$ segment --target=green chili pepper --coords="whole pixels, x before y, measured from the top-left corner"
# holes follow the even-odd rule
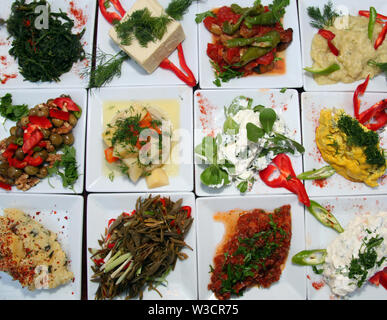
[[[331,176],[336,172],[334,168],[329,165],[328,165],[319,169],[315,169],[308,171],[302,173],[297,176],[298,179],[303,180],[317,180],[329,178]]]
[[[340,69],[340,66],[336,63],[335,63],[323,69],[313,69],[311,66],[303,69],[311,73],[319,75],[327,75],[336,71]]]
[[[260,47],[269,47],[273,48],[277,46],[280,41],[280,35],[278,31],[272,30],[267,33],[263,36],[262,37],[244,38],[236,38],[228,40],[227,39],[226,46],[229,48],[237,47],[241,47],[250,45]]]
[[[253,47],[249,47],[245,53],[242,56],[239,62],[240,63],[235,64],[235,66],[243,66],[247,64],[251,61],[256,59],[264,55],[273,49],[269,48]]]
[[[256,7],[246,8],[242,8],[238,5],[234,5],[234,9],[238,11],[243,12],[241,16],[235,24],[231,24],[229,21],[225,21],[223,24],[222,28],[223,32],[229,35],[231,35],[235,33],[239,28],[243,20],[250,15],[257,14],[257,9]],[[235,7],[238,6],[239,8]]]
[[[377,14],[376,9],[374,7],[370,7],[369,13],[370,12],[368,27],[368,37],[372,42],[374,27],[376,22]]]
[[[342,233],[344,230],[341,226],[337,219],[325,208],[315,201],[311,200],[310,201],[310,206],[308,207],[307,208],[310,213],[318,220],[324,225],[333,229],[340,233]]]
[[[245,18],[245,24],[248,28],[252,28],[253,25],[271,25],[275,24],[278,20],[278,16],[277,18],[272,11],[268,11],[270,12],[265,12],[260,14],[256,16],[251,17],[249,16]]]
[[[250,16],[255,16],[260,14],[264,12],[264,9],[262,5],[251,7],[253,8],[247,7],[248,8],[243,8],[237,4],[232,4],[231,7],[231,9],[234,13],[244,15],[248,14]]]
[[[298,253],[292,257],[292,262],[295,264],[306,266],[312,266],[322,264],[325,262],[326,254],[327,256],[327,251],[324,249],[318,249],[314,250],[304,250]]]

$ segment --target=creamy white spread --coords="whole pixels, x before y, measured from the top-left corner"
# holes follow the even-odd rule
[[[359,216],[350,222],[345,231],[331,242],[327,249],[327,254],[325,262],[323,275],[326,282],[330,287],[333,293],[339,296],[345,296],[355,291],[358,287],[358,280],[349,277],[351,260],[359,258],[359,254],[364,252],[365,247],[364,243],[373,238],[383,238],[382,244],[374,247],[377,257],[376,261],[381,261],[380,265],[376,264],[367,271],[367,280],[377,272],[384,269],[387,265],[387,258],[382,259],[387,256],[387,212],[381,212],[374,215],[367,215]],[[364,281],[364,284],[368,281]]]

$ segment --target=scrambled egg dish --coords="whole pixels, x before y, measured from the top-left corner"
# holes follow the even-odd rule
[[[338,123],[341,116],[345,114],[343,110],[339,110],[333,111],[329,109],[323,109],[320,114],[319,125],[316,131],[316,143],[322,155],[323,159],[327,162],[341,175],[347,179],[356,182],[363,182],[372,187],[378,186],[378,179],[385,173],[386,167],[385,160],[383,165],[370,164],[365,153],[365,147],[356,145],[352,143],[348,143],[349,137],[339,128]],[[364,132],[369,132],[367,128],[359,124],[361,128]],[[380,151],[379,144],[376,149]]]
[[[50,289],[66,283],[74,278],[73,273],[68,270],[66,255],[57,240],[57,235],[46,229],[39,223],[23,212],[16,209],[4,209],[5,216],[0,216],[0,270],[9,273],[14,279],[19,281],[23,287],[28,287],[29,290],[42,289]]]

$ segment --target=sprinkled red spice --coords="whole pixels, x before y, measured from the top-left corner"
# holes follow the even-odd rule
[[[325,283],[322,281],[318,282],[313,282],[312,285],[316,290],[322,289],[320,288],[324,287]]]
[[[310,280],[311,280],[311,279],[310,275],[307,275],[307,279]]]
[[[76,7],[73,1],[70,1],[70,12],[74,17],[76,20],[76,22],[75,27],[78,28],[83,27],[87,22],[87,18],[84,14],[82,9],[76,8]]]
[[[312,184],[315,186],[317,186],[321,188],[325,187],[327,184],[327,183],[326,179],[321,179],[317,180],[313,180]]]
[[[13,79],[17,77],[17,74],[3,74],[2,76],[4,77],[0,80],[2,84],[5,84],[9,79]]]

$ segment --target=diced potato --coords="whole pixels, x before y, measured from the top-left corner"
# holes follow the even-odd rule
[[[151,172],[149,176],[146,177],[146,182],[149,189],[151,189],[167,185],[169,184],[169,179],[165,171],[161,168],[156,168]]]
[[[127,159],[122,159],[123,163],[128,167],[128,175],[131,180],[135,183],[140,178],[144,171],[143,172],[143,168],[138,165],[138,159],[136,158],[125,158]]]
[[[114,127],[110,128],[108,128],[103,132],[102,136],[104,141],[108,147],[112,147],[112,143],[111,141],[116,130],[116,128]]]

